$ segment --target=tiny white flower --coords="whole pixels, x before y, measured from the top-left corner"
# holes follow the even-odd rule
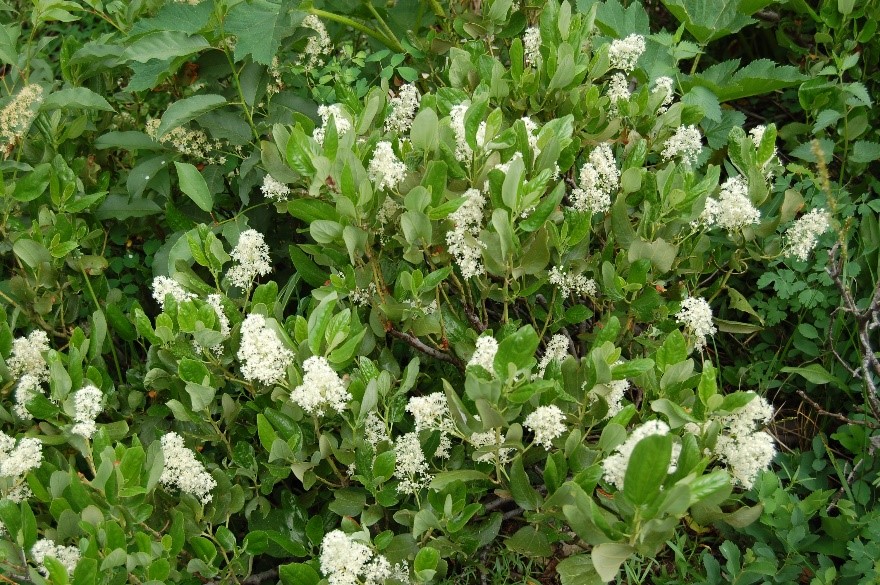
[[[569,353],[569,340],[565,335],[555,334],[547,344],[544,354],[538,365],[538,371],[534,378],[538,379],[543,377],[550,363],[557,362],[562,362]]]
[[[413,120],[419,108],[421,96],[417,88],[411,84],[405,84],[399,88],[397,96],[391,98],[389,101],[390,112],[385,122],[385,131],[403,134],[410,130]]]
[[[456,141],[456,145],[455,158],[461,162],[468,162],[473,155],[473,151],[466,139],[466,131],[464,123],[465,116],[470,105],[467,101],[453,107],[450,113],[450,123],[454,133]]]
[[[466,367],[478,366],[482,367],[489,373],[494,375],[494,360],[498,350],[498,342],[491,336],[485,335],[477,339],[474,353],[468,363]]]
[[[629,73],[633,71],[639,58],[644,52],[646,47],[644,36],[636,34],[631,34],[624,39],[617,39],[611,42],[609,53],[611,68],[616,69],[620,69],[627,73]]]
[[[169,295],[178,303],[196,298],[196,295],[185,290],[178,282],[171,278],[166,276],[156,276],[152,283],[153,297],[164,311],[165,307],[165,298]]]
[[[665,96],[658,109],[657,114],[660,115],[666,112],[674,100],[674,82],[672,78],[665,76],[657,78],[654,82],[654,88],[651,93],[661,93]]]
[[[241,364],[241,372],[245,379],[252,381],[259,381],[267,385],[276,384],[285,378],[287,368],[293,361],[293,353],[285,347],[275,331],[267,326],[265,318],[261,315],[254,313],[247,315],[241,327],[241,342],[237,357]]]
[[[211,491],[217,486],[216,481],[205,469],[202,463],[197,460],[192,450],[185,447],[182,437],[174,432],[168,432],[161,439],[164,466],[160,479],[161,483],[167,488],[176,488],[183,492],[193,495],[204,504],[210,503],[212,497]]]
[[[818,242],[818,238],[829,229],[831,216],[828,211],[820,209],[814,209],[797,219],[794,223],[786,232],[786,244],[783,255],[794,257],[802,261],[806,261]]]
[[[620,171],[617,166],[609,144],[600,144],[590,154],[589,161],[582,166],[580,173],[578,188],[574,189],[571,194],[572,208],[590,214],[607,212],[611,206],[611,197],[619,188]]]
[[[711,197],[707,198],[704,210],[700,217],[700,222],[709,227],[716,226],[731,233],[740,231],[746,226],[760,223],[761,213],[752,203],[748,194],[749,188],[746,179],[739,176],[728,179],[722,186],[717,199]]]
[[[683,324],[694,337],[695,341],[695,350],[700,351],[707,345],[707,337],[715,334],[717,330],[713,323],[712,310],[708,303],[704,298],[698,297],[687,297],[682,302],[682,308],[675,316],[677,321]]]
[[[619,100],[627,101],[631,98],[631,93],[629,89],[629,84],[624,74],[618,72],[613,74],[609,81],[606,93],[610,100],[610,113],[615,116],[619,114],[618,105]]]
[[[393,150],[391,143],[387,141],[380,141],[376,146],[367,170],[369,179],[373,182],[377,190],[395,189],[406,176],[406,165],[398,159]]]
[[[285,201],[289,198],[291,191],[289,187],[268,174],[263,178],[263,183],[261,187],[261,191],[266,198],[280,202]]]
[[[102,410],[103,393],[91,383],[74,393],[75,420],[76,424],[72,427],[71,432],[82,436],[88,439],[97,431],[95,420]]]
[[[536,66],[541,59],[540,50],[542,40],[539,27],[535,26],[526,29],[522,39],[524,54],[524,58],[526,66]]]
[[[81,553],[78,547],[58,545],[47,539],[41,539],[35,543],[31,549],[31,556],[36,564],[40,565],[39,569],[41,574],[48,576],[50,571],[45,567],[44,562],[47,557],[53,558],[62,564],[70,576],[73,573],[80,558]]]
[[[33,377],[39,382],[49,381],[49,369],[44,357],[45,353],[49,351],[49,343],[47,333],[41,330],[34,330],[27,336],[14,339],[10,356],[6,363],[12,377],[19,377],[27,374]]]
[[[399,437],[395,442],[394,449],[396,456],[396,464],[394,475],[399,481],[396,491],[406,494],[415,494],[429,485],[431,478],[429,471],[429,467],[419,441],[417,432],[410,432]]]
[[[550,450],[553,440],[563,435],[567,428],[564,422],[564,416],[561,410],[555,405],[541,406],[527,416],[524,421],[523,426],[530,430],[535,434],[534,443],[543,446],[546,450]]]
[[[573,293],[579,296],[587,296],[596,297],[598,290],[597,285],[595,281],[581,274],[566,273],[560,266],[553,266],[548,274],[548,280],[550,284],[559,287],[561,294],[566,297]]]
[[[641,440],[649,436],[656,435],[663,436],[669,434],[669,427],[664,421],[650,420],[635,428],[624,443],[617,447],[615,452],[602,461],[604,480],[613,485],[621,491],[624,487],[624,480],[627,468],[634,449]],[[672,458],[667,473],[673,473],[676,467],[677,453],[680,449],[680,445],[674,445],[678,449],[673,449]]]
[[[234,286],[245,289],[249,288],[254,280],[258,275],[263,276],[269,274],[272,270],[269,255],[269,249],[261,233],[253,229],[247,229],[240,234],[238,242],[229,255],[238,263],[228,270],[227,277]]]
[[[308,413],[321,417],[327,409],[340,413],[344,411],[352,396],[346,389],[341,379],[325,358],[321,356],[312,356],[303,363],[303,383],[295,388],[291,394],[291,400]]]
[[[351,130],[352,126],[351,122],[341,104],[333,104],[328,106],[324,105],[318,107],[318,113],[322,119],[322,126],[314,130],[313,137],[318,143],[323,144],[328,124],[333,123],[339,136],[341,136]]]
[[[693,166],[696,162],[702,148],[702,137],[697,127],[693,125],[687,126],[679,126],[673,136],[666,140],[662,156],[664,160],[669,160],[676,157],[680,158],[683,164],[689,167]]]

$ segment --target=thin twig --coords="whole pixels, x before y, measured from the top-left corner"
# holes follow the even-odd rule
[[[797,390],[797,393],[811,406],[815,409],[818,414],[834,418],[846,424],[858,425],[873,429],[880,428],[880,426],[869,421],[863,421],[851,419],[839,413],[826,410],[819,404],[811,398],[802,390]]]
[[[463,370],[464,368],[462,362],[456,356],[438,349],[429,346],[416,337],[408,333],[391,328],[389,332],[392,336],[404,341],[412,347],[436,359],[450,363]]]

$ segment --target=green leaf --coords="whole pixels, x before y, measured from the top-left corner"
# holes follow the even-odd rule
[[[200,35],[189,35],[183,32],[167,31],[159,31],[142,36],[129,45],[123,54],[125,60],[146,63],[151,60],[166,60],[189,55],[211,47],[206,39]]]
[[[226,104],[226,99],[220,95],[212,94],[201,94],[176,101],[170,105],[162,116],[160,124],[157,130],[157,134],[160,138],[164,136],[171,130],[194,119],[203,114]]]
[[[672,445],[670,436],[652,435],[644,438],[637,443],[629,460],[624,479],[624,495],[634,504],[639,506],[650,502],[660,493],[660,489],[667,475],[671,458]],[[594,565],[596,560],[594,556]]]
[[[604,585],[606,581],[598,575],[590,556],[586,554],[577,554],[564,559],[557,565],[556,570],[560,577],[561,585]]]
[[[874,161],[880,159],[880,143],[860,140],[853,143],[853,150],[851,156],[849,157],[849,161],[854,163],[863,164],[869,163]]]
[[[678,246],[667,242],[661,238],[651,242],[647,242],[643,240],[633,240],[628,251],[628,257],[630,262],[635,262],[641,258],[649,259],[654,266],[661,272],[668,272],[674,263],[678,253]]]
[[[105,111],[116,111],[102,96],[87,88],[81,87],[73,88],[63,89],[52,93],[44,100],[41,106],[41,111],[49,111],[57,109],[93,109]]]
[[[431,490],[440,491],[450,484],[457,481],[467,482],[474,481],[486,481],[490,478],[486,473],[475,470],[463,469],[465,470],[443,471],[435,475],[431,482],[430,486]]]
[[[537,491],[533,488],[527,475],[524,469],[521,457],[517,457],[512,464],[510,472],[510,490],[515,502],[524,510],[536,510],[541,504],[541,497]]]
[[[163,210],[157,203],[149,199],[141,197],[129,197],[128,195],[116,194],[110,194],[96,210],[94,215],[96,220],[105,220],[109,219],[118,220],[126,219],[134,217],[143,217],[163,212]]]
[[[663,0],[663,5],[678,19],[700,44],[705,44],[709,42],[737,32],[746,26],[757,21],[739,12],[740,0],[715,0],[708,2],[701,0]]]
[[[736,70],[740,60],[736,59],[723,62],[715,65],[685,81],[683,85],[689,88],[696,84],[711,89],[722,103],[753,96],[766,94],[787,87],[795,85],[807,78],[794,67],[790,66],[778,66],[772,61],[768,59],[761,59],[753,61],[743,68]],[[707,2],[706,6],[714,6]]]
[[[35,167],[32,171],[16,182],[13,197],[17,200],[23,202],[28,202],[38,198],[43,194],[50,183],[50,177],[52,174],[52,166],[48,163],[41,163]]]
[[[505,541],[505,546],[510,550],[517,553],[529,556],[540,557],[551,557],[553,550],[546,535],[539,531],[533,526],[529,525],[521,528]]]
[[[808,381],[814,384],[821,385],[832,383],[839,387],[843,387],[842,382],[830,373],[820,364],[816,363],[801,367],[785,367],[781,369],[782,372],[798,374]]]
[[[602,543],[592,548],[591,557],[593,565],[600,578],[607,582],[615,579],[623,562],[635,553],[635,549],[630,545],[618,543]]]
[[[702,111],[705,117],[716,122],[721,122],[722,118],[722,112],[718,98],[712,91],[704,87],[695,86],[686,94],[682,98],[681,102],[685,104],[698,106]]]
[[[526,325],[521,328],[515,333],[505,338],[500,344],[494,360],[494,371],[502,381],[508,377],[508,364],[512,364],[518,369],[526,369],[534,359],[534,355],[540,341],[532,326]]]
[[[321,579],[320,575],[310,565],[303,563],[293,563],[279,566],[279,575],[282,585],[317,585]]]
[[[41,244],[33,240],[22,237],[15,241],[12,248],[14,253],[20,260],[33,269],[37,269],[42,263],[51,263],[52,258],[48,250]]]
[[[195,202],[198,207],[204,211],[210,212],[213,206],[213,197],[204,178],[195,166],[188,163],[174,162],[177,169],[180,189]]]
[[[298,26],[306,13],[302,13],[292,23],[287,15],[293,2],[285,1],[280,4],[262,0],[253,0],[235,5],[227,14],[224,24],[227,32],[237,36],[234,54],[235,61],[240,62],[249,54],[255,62],[268,66],[277,53],[282,38],[292,32],[291,26]]]

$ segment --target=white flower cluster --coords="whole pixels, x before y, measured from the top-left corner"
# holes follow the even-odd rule
[[[341,136],[346,133],[351,129],[352,125],[341,104],[333,104],[328,106],[324,105],[320,106],[317,111],[322,120],[322,126],[314,130],[313,137],[318,143],[323,144],[324,138],[328,124],[332,120],[338,135]]]
[[[261,314],[252,313],[247,316],[241,326],[241,341],[237,357],[241,364],[241,372],[245,379],[252,381],[259,381],[268,386],[279,382],[285,378],[287,368],[293,361],[293,353],[285,347],[282,341],[274,330],[267,326],[265,318]]]
[[[450,124],[455,136],[456,142],[455,158],[461,162],[468,162],[473,155],[473,151],[466,139],[465,116],[470,105],[470,102],[464,102],[453,107],[450,113]]]
[[[818,242],[818,238],[830,228],[831,215],[827,210],[814,209],[797,219],[794,223],[786,232],[786,244],[784,252],[785,256],[791,256],[805,262]]]
[[[769,433],[755,429],[764,427],[772,419],[774,408],[762,397],[757,395],[737,412],[719,417],[719,421],[723,427],[718,436],[714,450],[716,455],[724,462],[735,481],[746,489],[751,489],[760,472],[769,467],[776,452],[774,439]],[[697,434],[700,429],[691,424],[686,429]]]
[[[212,497],[211,492],[217,485],[215,480],[205,469],[202,463],[197,460],[192,450],[185,447],[183,438],[175,432],[170,432],[161,437],[161,444],[163,456],[163,469],[160,480],[165,487],[170,489],[177,488],[196,497],[204,504],[210,503]]]
[[[16,403],[13,408],[13,412],[21,419],[26,420],[32,418],[25,406],[38,394],[42,394],[41,384],[49,380],[49,370],[43,354],[49,350],[48,336],[43,330],[35,330],[27,336],[14,339],[10,356],[6,363],[12,377],[18,377],[15,396]]]
[[[280,202],[285,201],[289,198],[291,191],[289,187],[268,174],[264,177],[261,189],[261,191],[266,198]]]
[[[390,441],[390,436],[386,424],[375,411],[370,411],[364,419],[364,436],[367,442],[375,449],[378,444],[386,441]]]
[[[579,296],[588,296],[595,297],[598,291],[596,282],[581,274],[566,273],[560,266],[553,266],[549,272],[549,279],[550,284],[559,287],[563,296],[566,297],[573,293]]]
[[[517,160],[523,160],[523,156],[521,152],[516,151],[507,162],[498,164],[493,168],[502,172],[506,175],[509,171],[511,165]]]
[[[674,83],[673,79],[667,76],[658,77],[654,82],[654,88],[651,93],[663,93],[665,96],[658,109],[657,114],[661,115],[666,112],[674,100]]]
[[[466,367],[479,366],[494,376],[494,360],[498,350],[499,344],[492,336],[486,335],[478,338],[476,342],[475,350],[471,358]]]
[[[474,460],[478,462],[495,463],[496,453],[500,463],[504,465],[510,462],[516,450],[513,448],[500,446],[504,441],[504,436],[500,434],[500,430],[496,429],[492,429],[487,431],[472,433],[470,437],[470,442],[475,450],[490,446],[494,448],[491,452],[487,452],[476,456]]]
[[[377,288],[375,283],[371,282],[365,287],[356,287],[349,292],[349,298],[353,304],[360,306],[368,306],[373,296],[377,294]]]
[[[30,496],[30,490],[24,482],[25,477],[29,471],[40,467],[43,459],[41,440],[33,437],[24,437],[16,443],[15,439],[0,431],[0,477],[10,479],[12,483],[12,488],[5,496],[16,504]]]
[[[658,420],[650,420],[635,428],[624,443],[617,447],[614,453],[607,457],[602,463],[604,479],[621,491],[624,487],[624,481],[627,468],[634,449],[640,440],[653,435],[667,435],[670,429],[666,423]],[[676,468],[677,457],[680,452],[680,445],[674,444],[669,468],[667,473],[673,473]]]
[[[560,409],[554,405],[539,407],[525,418],[523,426],[530,430],[535,434],[534,443],[542,446],[549,451],[552,446],[552,440],[553,440],[563,435],[567,428],[564,422],[564,415]]]
[[[269,249],[261,233],[253,229],[248,229],[240,234],[238,242],[229,255],[239,263],[228,270],[227,277],[233,285],[245,289],[249,288],[254,278],[259,275],[263,276],[269,274],[272,269],[270,262]]]
[[[537,123],[533,121],[530,117],[522,117],[521,120],[524,124],[527,132],[527,138],[530,148],[533,152],[534,157],[536,160],[542,150],[537,146],[540,128]]]
[[[676,157],[680,158],[683,164],[689,167],[693,166],[696,162],[702,149],[702,137],[697,127],[693,125],[687,126],[679,126],[673,136],[666,140],[662,156],[664,160],[669,160]]]
[[[440,430],[446,432],[454,429],[446,396],[443,392],[437,392],[424,396],[414,396],[410,398],[405,410],[413,415],[416,433],[425,430]]]
[[[375,554],[368,546],[356,541],[340,530],[333,530],[325,535],[321,543],[320,564],[321,571],[327,578],[328,585],[384,585],[389,578],[405,584],[409,583],[408,571],[403,562],[393,565],[382,555]]]
[[[485,197],[476,189],[469,189],[464,193],[465,201],[458,209],[449,216],[454,225],[454,229],[446,233],[446,240],[449,253],[453,255],[465,279],[484,274],[485,269],[482,263],[482,250],[486,245],[476,239],[481,229],[483,216],[483,208],[486,203]]]
[[[522,39],[524,54],[525,66],[536,66],[539,62],[541,57],[540,52],[542,41],[540,30],[538,26],[533,26],[526,29]]]
[[[223,309],[221,294],[211,294],[206,297],[206,303],[213,308],[217,317],[221,335],[227,338],[230,334],[231,330],[229,319]],[[223,348],[221,343],[210,349],[218,356],[222,354]]]
[[[562,362],[568,354],[570,340],[564,335],[556,333],[546,345],[545,352],[538,365],[538,373],[532,378],[536,379],[543,378],[547,367],[554,362]]]
[[[410,432],[398,437],[394,444],[394,449],[396,456],[396,464],[394,475],[399,481],[396,491],[406,494],[414,494],[429,485],[431,478],[429,471],[429,467],[419,441],[418,434],[414,432]]]
[[[71,430],[72,433],[80,435],[87,439],[91,438],[96,431],[96,425],[95,420],[102,410],[103,395],[100,389],[91,384],[89,384],[79,390],[74,394],[74,402],[75,412],[74,419],[76,422]]]
[[[624,39],[617,39],[612,42],[609,49],[609,57],[611,69],[620,69],[627,73],[629,73],[633,71],[639,58],[644,52],[646,47],[644,36],[636,34],[631,34]]]
[[[369,179],[373,182],[377,190],[394,189],[405,178],[406,172],[406,165],[398,159],[393,150],[391,143],[387,141],[381,141],[377,144],[367,170]]]
[[[716,226],[731,233],[742,230],[745,226],[760,223],[761,213],[752,203],[748,194],[749,188],[745,177],[738,176],[729,179],[722,184],[718,199],[708,197],[704,209],[698,221],[708,227]]]
[[[612,75],[609,81],[606,93],[610,101],[610,112],[613,116],[618,114],[618,101],[628,101],[632,95],[629,89],[629,84],[624,74],[618,72]]]
[[[352,396],[346,389],[343,382],[324,356],[312,356],[303,363],[303,383],[295,388],[291,394],[291,400],[308,413],[317,416],[322,416],[327,408],[338,413],[343,412]]]
[[[28,132],[43,98],[43,88],[36,84],[31,84],[24,87],[0,112],[0,144],[4,147],[13,144]]]
[[[47,333],[41,330],[34,330],[26,337],[21,337],[14,339],[11,351],[10,357],[7,361],[7,366],[12,376],[17,377],[27,374],[33,376],[39,383],[49,380],[49,370],[43,354],[49,350],[49,343]]]
[[[682,308],[675,316],[677,321],[685,326],[694,337],[695,343],[694,349],[701,351],[706,345],[708,336],[714,335],[717,330],[713,323],[712,309],[707,301],[701,297],[686,297],[682,302]]]
[[[80,551],[77,547],[58,545],[47,539],[41,539],[35,543],[31,549],[31,556],[35,563],[40,565],[39,570],[42,575],[48,576],[50,571],[45,567],[44,562],[47,557],[53,558],[63,565],[69,576],[73,573],[80,558]]]
[[[302,22],[302,26],[313,30],[317,33],[310,37],[300,58],[300,62],[307,71],[323,65],[325,61],[324,57],[332,52],[332,42],[324,25],[318,17],[314,15],[307,15]]]
[[[158,276],[153,279],[152,285],[153,297],[157,302],[162,310],[165,310],[165,298],[169,295],[178,303],[196,298],[196,295],[187,291],[176,281],[172,278],[165,276]]]
[[[187,156],[213,164],[224,164],[226,160],[225,156],[217,154],[225,145],[223,140],[212,140],[203,130],[192,130],[183,126],[179,126],[170,130],[159,136],[158,131],[161,120],[150,118],[145,124],[145,133],[154,140],[172,148]]]
[[[611,205],[611,195],[617,191],[619,187],[620,172],[616,165],[613,153],[608,144],[600,144],[589,154],[589,161],[583,165],[580,172],[578,188],[574,189],[571,194],[572,206],[575,210],[591,214],[607,212]]]
[[[403,134],[409,131],[415,116],[419,108],[421,96],[417,88],[411,84],[404,84],[399,88],[397,96],[391,98],[389,101],[390,112],[385,122],[385,131]]]

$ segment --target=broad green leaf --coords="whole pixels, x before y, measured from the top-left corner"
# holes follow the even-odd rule
[[[169,31],[159,31],[142,36],[128,46],[123,55],[126,60],[146,63],[151,60],[157,60],[161,61],[194,54],[210,47],[206,39],[200,35],[189,35],[183,32]]]
[[[293,21],[288,17],[289,11],[294,3],[289,1],[275,3],[264,0],[254,0],[236,4],[228,13],[224,23],[226,32],[236,35],[236,42],[234,56],[236,62],[243,61],[247,55],[251,55],[254,61],[266,66],[270,65],[279,48],[281,39],[293,32],[292,27],[298,26],[305,14],[301,12]]]
[[[465,470],[443,471],[435,475],[431,482],[430,486],[431,490],[440,491],[450,484],[457,481],[467,482],[474,481],[485,481],[490,478],[486,473],[475,470]]]
[[[204,178],[195,166],[188,163],[174,162],[178,174],[179,184],[181,191],[193,200],[199,208],[206,212],[210,212],[213,206],[213,197]]]
[[[631,546],[627,544],[617,543],[603,543],[592,548],[591,557],[593,565],[600,578],[607,582],[615,579],[619,572],[621,566],[625,560],[635,553],[635,549]]]
[[[782,372],[798,374],[808,381],[818,385],[833,383],[842,388],[842,382],[837,378],[831,374],[820,364],[815,363],[802,367],[785,367],[781,369]]]
[[[640,506],[653,500],[660,492],[661,487],[667,475],[671,458],[672,443],[669,435],[651,435],[640,440],[636,445],[629,460],[624,479],[624,495],[633,503]]]
[[[161,138],[171,130],[194,119],[203,114],[224,105],[227,101],[222,96],[214,94],[201,94],[176,101],[170,105],[162,116],[160,124],[157,130],[157,135]]]
[[[41,110],[45,111],[49,111],[57,109],[92,109],[106,111],[115,111],[113,107],[102,96],[87,88],[83,87],[63,89],[52,93],[44,100],[41,106]]]
[[[757,21],[739,12],[740,0],[715,0],[708,2],[701,0],[662,0],[665,6],[685,27],[701,45],[737,32],[746,26]]]

